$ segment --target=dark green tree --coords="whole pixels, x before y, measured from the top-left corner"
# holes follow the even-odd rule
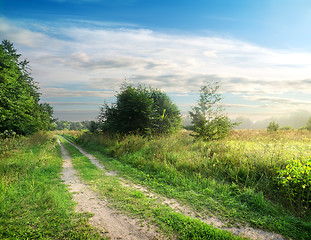
[[[117,101],[110,106],[108,104],[104,104],[98,117],[100,123],[103,131],[110,131],[124,134],[125,133],[134,132],[146,134],[151,133],[167,133],[175,130],[181,125],[181,119],[180,112],[177,107],[163,91],[151,88],[147,88],[141,85],[134,87],[135,86],[124,83],[116,97]]]
[[[222,95],[217,92],[220,86],[217,82],[213,83],[207,82],[200,90],[200,97],[197,106],[192,107],[192,111],[189,112],[194,131],[199,135],[196,135],[204,140],[216,140],[221,139],[227,136],[230,130],[232,130],[236,124],[231,122],[231,121],[227,116],[223,114],[223,108],[220,102],[222,99]]]
[[[0,132],[11,131],[24,135],[33,133],[39,130],[48,130],[52,127],[53,119],[53,110],[51,106],[46,103],[40,104],[40,94],[37,85],[31,76],[31,71],[29,67],[29,62],[26,60],[20,60],[21,55],[18,54],[12,43],[4,39],[0,45]]]

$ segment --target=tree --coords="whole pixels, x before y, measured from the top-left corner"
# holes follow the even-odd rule
[[[0,45],[0,132],[4,132],[5,130],[14,132],[25,135],[33,133],[39,130],[49,130],[52,126],[54,120],[52,116],[53,114],[53,108],[47,103],[40,104],[40,93],[38,92],[38,88],[31,75],[31,71],[28,65],[30,63],[26,60],[20,61],[21,54],[18,54],[12,43],[4,39]]]
[[[223,108],[220,102],[222,99],[222,95],[217,92],[220,86],[217,82],[213,83],[208,82],[200,88],[200,97],[198,101],[198,106],[192,107],[192,111],[189,112],[194,131],[199,135],[196,135],[204,140],[214,140],[221,139],[228,135],[229,131],[232,130],[236,123],[231,123],[230,119],[225,115],[223,113]]]
[[[136,132],[145,134],[152,133],[165,133],[176,130],[180,126],[181,122],[180,112],[175,104],[173,104],[169,97],[165,93],[151,87],[147,88],[141,85],[135,87],[132,85],[124,83],[121,88],[119,93],[116,96],[117,101],[110,106],[106,103],[104,104],[98,117],[100,123],[103,131],[110,131],[125,134],[123,133]]]
[[[99,127],[99,126],[98,122],[93,121],[92,120],[88,126],[88,130],[92,133],[94,133],[98,131]]]
[[[271,121],[267,127],[267,131],[271,132],[276,131],[279,129],[279,124],[278,124],[274,121],[272,121],[272,123]]]

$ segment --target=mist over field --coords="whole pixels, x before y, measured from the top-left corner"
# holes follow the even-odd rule
[[[299,110],[301,111],[292,112],[287,115],[288,116],[271,117],[263,119],[264,120],[252,121],[251,119],[244,117],[238,117],[232,120],[236,122],[241,122],[240,126],[236,126],[236,129],[265,129],[268,125],[270,122],[274,121],[279,124],[280,127],[291,127],[297,129],[304,127],[311,116],[311,112],[304,110]]]

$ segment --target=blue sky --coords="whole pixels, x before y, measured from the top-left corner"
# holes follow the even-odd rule
[[[198,97],[198,90],[205,81],[220,81],[226,110],[231,119],[241,116],[256,120],[271,117],[279,117],[301,109],[310,111],[311,77],[311,0],[195,0],[191,1],[179,0],[36,0],[0,0],[0,37],[12,41],[22,55],[30,61],[33,78],[39,83],[42,99],[54,106],[55,116],[61,120],[93,120],[99,112],[99,108],[104,101],[112,102],[115,93],[125,79],[134,83],[141,83],[162,89],[174,100],[185,116]]]

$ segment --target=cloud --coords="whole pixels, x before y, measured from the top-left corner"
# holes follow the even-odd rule
[[[68,98],[83,97],[98,97],[103,98],[112,97],[119,88],[121,83],[126,79],[135,83],[141,83],[176,94],[182,94],[186,97],[189,93],[197,93],[204,81],[216,81],[221,83],[221,93],[230,93],[243,99],[245,104],[227,102],[229,107],[252,108],[255,101],[257,105],[274,107],[279,105],[286,106],[309,106],[309,102],[299,99],[281,98],[285,93],[292,92],[307,94],[311,94],[311,53],[289,49],[283,50],[266,48],[235,39],[197,35],[164,33],[141,28],[127,24],[94,22],[85,20],[67,20],[63,23],[44,23],[27,25],[1,17],[0,22],[0,34],[15,44],[19,52],[30,61],[34,79],[39,82],[44,98],[64,97]],[[67,86],[81,86],[74,90]],[[77,102],[69,99],[68,102]]]
[[[99,106],[103,105],[103,103],[89,102],[55,102],[47,101],[46,103],[50,104],[54,106],[78,106],[76,105],[81,106],[85,105],[88,106]]]
[[[45,88],[41,89],[42,94],[44,98],[54,98],[59,97],[57,98],[72,97],[98,97],[105,98],[114,96],[114,92],[110,91],[100,91],[80,90],[73,90],[62,88],[55,88],[49,87],[51,88]]]
[[[98,115],[98,110],[56,110],[58,109],[54,110],[54,117],[58,119],[58,120],[77,121],[91,120],[95,120]]]
[[[263,48],[249,43],[231,39],[212,37],[166,34],[145,29],[92,27],[88,28],[70,24],[58,28],[58,34],[54,35],[56,30],[50,27],[51,31],[47,30],[43,33],[39,31],[31,30],[20,27],[6,19],[1,25],[0,32],[19,45],[29,47],[24,51],[34,67],[34,77],[39,72],[42,78],[40,80],[44,86],[52,82],[82,82],[91,86],[97,85],[96,79],[102,79],[108,89],[115,90],[118,84],[111,84],[110,80],[119,82],[126,78],[131,78],[135,77],[134,82],[139,80],[148,84],[152,83],[166,91],[170,91],[177,87],[180,92],[195,91],[204,81],[212,79],[220,80],[226,85],[224,89],[240,94],[252,91],[256,93],[275,90],[289,91],[292,87],[292,83],[298,83],[297,88],[302,91],[309,91],[304,87],[307,82],[299,79],[310,79],[311,54],[292,51],[283,51]]]
[[[247,96],[246,99],[253,101],[257,101],[265,103],[269,103],[269,107],[270,106],[271,106],[270,104],[274,104],[278,106],[291,105],[297,106],[298,105],[310,105],[311,107],[311,101],[300,100],[296,99],[280,97],[268,96]]]
[[[49,37],[46,35],[39,32],[35,32],[28,29],[22,28],[17,26],[17,25],[3,17],[0,17],[0,30],[1,36],[3,39],[7,39],[14,42],[16,44],[18,44],[32,48],[34,48],[41,45],[41,44],[45,44],[49,41]]]

